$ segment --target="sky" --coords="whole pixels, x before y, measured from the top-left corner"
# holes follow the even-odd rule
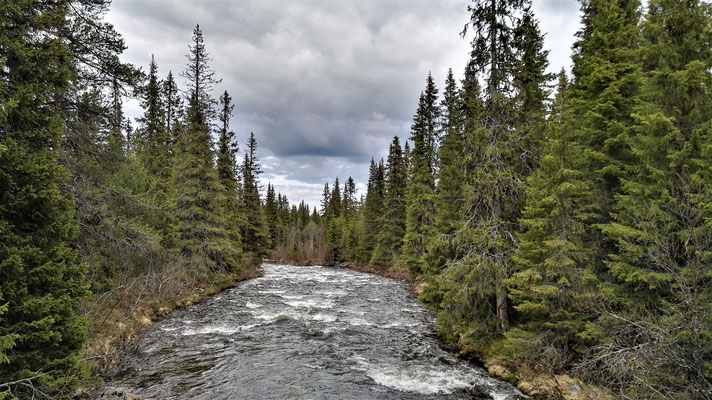
[[[236,132],[241,152],[250,133],[254,131],[264,172],[261,177],[262,185],[270,182],[293,203],[304,200],[313,205],[319,204],[324,183],[339,177],[341,183],[351,175],[357,183],[358,195],[365,194],[370,158],[385,158],[390,141],[396,134],[403,140],[409,136],[412,117],[429,71],[441,89],[449,67],[460,80],[470,51],[470,38],[461,38],[459,34],[469,19],[468,0],[114,0],[106,17],[123,36],[128,48],[121,59],[146,69],[152,54],[156,57],[160,75],[164,77],[170,69],[176,77],[184,68],[194,25],[200,24],[216,77],[223,79],[213,90],[214,98],[227,89],[236,105],[231,128]],[[545,37],[552,73],[570,67],[571,48],[579,23],[579,3],[573,0],[533,0],[533,8]],[[142,113],[136,101],[126,101],[125,113],[132,118]]]

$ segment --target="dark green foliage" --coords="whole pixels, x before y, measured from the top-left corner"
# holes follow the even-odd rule
[[[272,247],[278,246],[279,240],[279,231],[280,225],[286,225],[286,221],[280,221],[278,200],[275,196],[274,186],[268,183],[265,202],[265,215]]]
[[[411,139],[413,143],[413,149],[410,155],[410,174],[406,197],[406,231],[403,241],[401,262],[415,275],[423,273],[423,265],[434,216],[435,164],[436,145],[439,126],[440,109],[436,103],[438,91],[430,73],[426,81],[426,90],[421,94],[418,107],[411,130]]]
[[[331,261],[343,261],[343,252],[342,245],[344,221],[341,214],[342,207],[341,191],[338,176],[333,184],[333,188],[328,198],[329,199],[324,218],[326,241],[331,250]]]
[[[184,113],[183,99],[180,95],[178,87],[173,77],[172,71],[171,73],[170,70],[166,78],[163,82],[162,95],[165,108],[165,129],[169,134],[171,142],[172,143],[176,142],[177,134],[182,128],[182,124]]]
[[[370,166],[366,197],[363,208],[363,230],[360,240],[357,258],[358,262],[365,265],[369,262],[372,256],[373,249],[375,248],[378,232],[380,232],[381,215],[383,214],[383,205],[385,194],[385,181],[383,160],[377,164],[372,158]]]
[[[243,184],[244,224],[242,230],[242,235],[244,247],[244,251],[252,253],[253,257],[260,258],[267,254],[270,247],[269,235],[263,207],[260,198],[259,175],[262,171],[257,156],[257,144],[253,133],[251,133],[248,142],[242,166]]]
[[[3,5],[0,27],[0,133],[0,296],[3,311],[0,338],[3,355],[0,365],[0,383],[36,377],[34,385],[42,391],[58,398],[69,398],[84,374],[79,352],[86,334],[86,321],[78,316],[78,300],[87,295],[85,279],[86,267],[78,262],[76,253],[67,243],[76,237],[77,228],[72,197],[59,189],[66,181],[66,170],[60,167],[57,161],[61,138],[64,130],[63,111],[54,100],[68,94],[70,80],[76,76],[72,63],[72,52],[54,32],[68,27],[69,4],[65,2],[33,1],[27,0]],[[34,393],[25,387],[12,387],[13,394],[29,399]]]
[[[443,136],[438,155],[439,163],[437,174],[437,184],[435,196],[435,212],[432,235],[427,263],[430,275],[435,274],[447,261],[455,256],[453,237],[463,212],[464,194],[462,184],[465,178],[465,167],[464,163],[465,155],[464,118],[464,93],[459,90],[450,68],[447,78],[444,91],[444,97],[441,103],[443,118]]]
[[[531,5],[527,5],[519,23],[513,31],[513,47],[516,53],[515,73],[512,80],[516,95],[515,100],[516,114],[514,124],[520,135],[519,148],[520,157],[523,161],[525,173],[529,174],[535,169],[540,156],[539,152],[544,138],[544,118],[546,114],[546,103],[550,93],[548,83],[554,76],[546,72],[548,65],[548,51],[543,50],[544,42],[544,37],[539,28],[538,22],[531,9]]]
[[[504,282],[510,275],[513,268],[510,254],[516,248],[515,233],[518,229],[518,219],[523,198],[523,181],[529,166],[535,163],[518,151],[526,144],[535,141],[524,139],[533,132],[518,122],[517,104],[526,104],[533,88],[545,84],[540,65],[529,65],[525,59],[518,61],[517,51],[526,52],[524,47],[529,46],[534,54],[542,50],[531,42],[538,34],[535,21],[528,21],[533,27],[523,28],[523,20],[516,17],[525,5],[522,1],[475,1],[470,7],[472,29],[474,33],[472,54],[466,75],[465,86],[476,87],[475,77],[479,76],[487,85],[484,92],[483,113],[487,117],[479,119],[477,114],[466,114],[466,127],[468,184],[465,200],[465,224],[457,233],[458,244],[462,246],[463,256],[451,261],[444,279],[443,318],[456,326],[462,318],[469,324],[474,324],[469,333],[473,340],[481,342],[509,328],[509,306]],[[477,99],[474,93],[465,96],[466,106],[474,105]],[[515,40],[516,32],[526,30],[527,42]],[[536,80],[524,84],[520,82],[523,76]],[[533,54],[528,57],[537,61],[541,56]],[[526,66],[532,71],[521,71]],[[469,294],[464,298],[462,290]],[[520,42],[519,49],[513,46]]]
[[[406,180],[406,170],[399,138],[395,136],[390,146],[385,171],[385,183],[386,191],[384,201],[384,210],[381,216],[381,229],[377,237],[377,242],[370,260],[370,265],[377,267],[387,267],[393,265],[400,250],[405,232],[406,206],[405,202]]]
[[[579,39],[574,46],[573,64],[572,101],[576,124],[574,128],[581,140],[590,150],[587,155],[590,170],[595,172],[602,208],[602,219],[607,220],[613,198],[618,190],[620,177],[624,174],[623,165],[629,161],[631,156],[626,139],[633,124],[632,115],[640,85],[640,70],[638,53],[640,44],[639,13],[640,2],[636,0],[593,0],[582,4],[582,28],[577,35]]]
[[[585,148],[572,138],[572,117],[568,96],[568,83],[563,70],[559,77],[558,91],[548,123],[547,139],[538,168],[527,180],[527,198],[520,222],[524,231],[517,236],[519,247],[514,255],[515,272],[507,281],[509,293],[520,322],[518,328],[506,333],[505,347],[511,351],[513,356],[544,367],[560,370],[576,359],[586,347],[578,335],[584,331],[586,323],[590,321],[597,279],[592,266],[594,260],[592,250],[586,246],[591,237],[589,221],[595,220],[598,211],[593,194],[593,184],[585,174]]]
[[[212,72],[207,65],[208,57],[203,44],[202,32],[196,27],[184,76],[190,80],[189,104],[185,129],[179,133],[174,148],[176,155],[174,162],[173,184],[176,189],[176,206],[177,228],[181,253],[187,257],[206,257],[211,260],[213,269],[221,268],[226,271],[238,271],[242,264],[237,237],[230,229],[224,210],[224,201],[225,189],[221,184],[213,163],[213,153],[208,118],[215,114],[212,108],[213,101],[209,95],[211,84],[215,82]]]
[[[612,222],[602,226],[604,233],[616,243],[616,252],[610,255],[606,264],[614,280],[601,286],[601,294],[607,306],[597,325],[599,332],[603,332],[602,345],[594,349],[595,356],[603,360],[602,373],[622,395],[637,397],[657,396],[662,392],[675,399],[712,398],[712,308],[710,301],[712,293],[712,249],[710,151],[712,143],[712,98],[708,89],[712,83],[712,50],[708,45],[712,39],[712,13],[709,4],[697,1],[651,0],[642,31],[645,40],[642,50],[644,80],[639,101],[632,116],[636,120],[626,139],[633,161],[627,163],[613,209]]]
[[[149,80],[144,89],[142,105],[145,111],[143,117],[139,119],[140,127],[135,133],[132,142],[132,148],[142,161],[149,173],[158,176],[164,185],[169,178],[171,171],[170,149],[171,143],[170,136],[164,124],[166,118],[164,105],[161,95],[161,83],[158,79],[158,68],[153,55],[149,67]]]
[[[243,224],[243,219],[239,195],[241,191],[239,186],[237,156],[239,150],[235,137],[235,133],[230,130],[230,121],[234,108],[233,101],[226,90],[220,98],[220,103],[221,109],[218,115],[220,123],[216,167],[218,178],[222,188],[223,209],[227,220],[227,227],[230,236],[230,240],[237,251],[241,253],[241,228]]]
[[[344,185],[342,200],[342,210],[341,214],[343,219],[342,226],[342,259],[350,261],[356,261],[359,243],[360,229],[358,217],[359,208],[356,198],[357,191],[355,182],[352,177],[348,177]]]
[[[436,305],[442,301],[440,288],[437,282],[438,276],[448,261],[453,259],[457,256],[455,234],[460,226],[463,213],[465,190],[465,151],[466,147],[465,136],[466,122],[475,125],[475,117],[467,117],[472,113],[467,107],[479,107],[479,87],[474,76],[467,75],[462,90],[458,90],[451,68],[447,77],[441,105],[443,119],[442,124],[443,135],[438,154],[439,167],[437,173],[437,184],[435,194],[435,213],[425,266],[426,272],[421,279],[426,283],[420,297],[424,302]]]

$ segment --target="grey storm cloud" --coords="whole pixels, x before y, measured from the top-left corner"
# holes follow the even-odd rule
[[[236,103],[236,115],[232,125],[240,144],[254,130],[265,169],[262,182],[270,181],[294,203],[302,199],[317,205],[324,182],[353,176],[363,190],[371,157],[378,159],[385,156],[388,144],[394,135],[407,138],[418,97],[429,71],[441,86],[449,67],[459,76],[469,55],[469,40],[460,38],[459,33],[468,19],[467,0],[313,0],[297,1],[269,0],[115,0],[107,17],[124,37],[128,48],[123,57],[125,61],[145,66],[153,53],[163,76],[170,70],[176,75],[184,69],[188,43],[196,22],[201,25],[216,75],[224,80],[214,88],[214,96],[227,89]],[[534,9],[546,35],[546,46],[550,51],[551,71],[569,66],[570,49],[579,23],[578,3],[571,0],[534,0]],[[134,101],[127,104],[127,114],[137,116],[141,112]]]

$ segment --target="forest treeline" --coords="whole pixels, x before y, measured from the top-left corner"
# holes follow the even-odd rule
[[[471,19],[461,34],[471,40],[473,52],[459,83],[450,70],[441,93],[429,74],[414,116],[409,141],[403,144],[394,136],[385,161],[372,160],[366,194],[357,199],[353,182],[326,184],[319,213],[304,204],[285,211],[279,194],[276,203],[267,201],[268,214],[283,216],[268,219],[278,258],[294,261],[335,261],[389,270],[407,270],[419,283],[421,300],[438,313],[440,335],[467,353],[495,360],[518,374],[536,373],[551,376],[568,373],[609,389],[616,399],[712,399],[712,15],[709,3],[695,0],[651,0],[644,6],[637,0],[588,0],[581,2],[582,20],[573,48],[572,73],[547,74],[548,52],[543,49],[543,36],[528,0],[477,0],[470,4]]]
[[[94,374],[115,364],[138,330],[160,314],[253,275],[272,246],[260,197],[260,167],[254,133],[245,141],[244,156],[239,155],[235,133],[229,129],[235,106],[229,93],[212,94],[220,81],[212,69],[200,26],[196,26],[187,49],[186,69],[178,72],[186,84],[180,88],[172,71],[159,76],[158,62],[151,57],[147,72],[119,60],[125,45],[119,33],[103,19],[109,7],[109,0],[21,0],[0,2],[0,398],[71,398],[82,395]],[[127,98],[138,99],[144,112],[133,124],[124,116],[122,104]]]

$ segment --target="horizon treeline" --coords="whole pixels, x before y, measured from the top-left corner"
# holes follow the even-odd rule
[[[244,142],[244,158],[239,153],[235,133],[229,129],[234,107],[230,93],[212,94],[219,81],[212,69],[200,26],[196,25],[188,50],[185,69],[180,72],[186,85],[180,88],[173,71],[159,77],[158,62],[151,57],[147,73],[118,59],[125,46],[120,34],[103,18],[110,4],[108,0],[24,0],[0,5],[0,398],[73,398],[94,372],[106,368],[126,339],[122,329],[163,303],[175,305],[174,300],[208,286],[223,287],[254,273],[272,246],[260,193],[260,165],[254,133]],[[144,113],[132,125],[123,114],[122,103],[128,97],[139,99]]]
[[[472,52],[461,82],[456,82],[450,69],[441,94],[429,74],[413,120],[409,141],[403,145],[394,137],[385,160],[371,160],[367,192],[357,202],[351,177],[345,186],[326,184],[319,214],[302,205],[280,220],[275,257],[290,261],[345,262],[381,269],[406,270],[419,282],[420,299],[438,314],[440,336],[460,347],[462,352],[497,360],[520,375],[530,371],[547,375],[569,373],[610,389],[614,397],[637,399],[712,399],[712,98],[712,11],[709,3],[696,0],[650,0],[644,8],[639,0],[589,0],[582,2],[582,25],[573,48],[572,73],[547,74],[548,54],[529,0],[477,0],[470,4],[471,19],[461,34],[472,39]]]

